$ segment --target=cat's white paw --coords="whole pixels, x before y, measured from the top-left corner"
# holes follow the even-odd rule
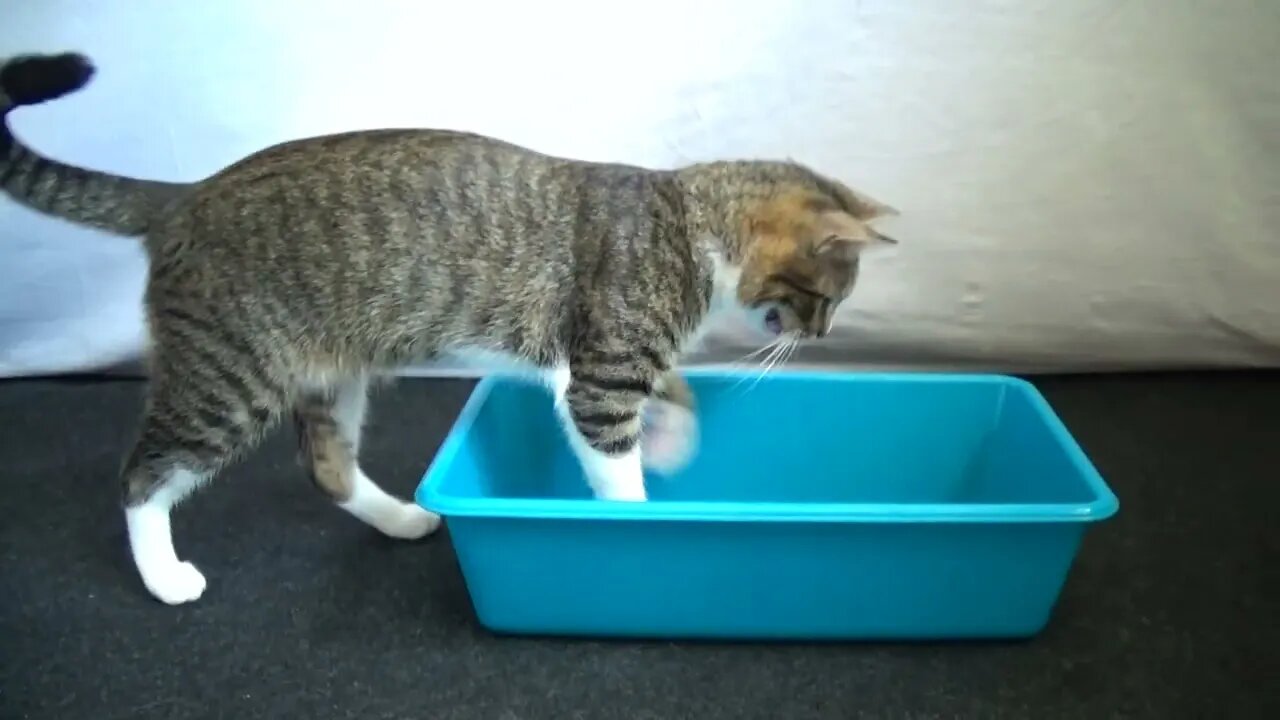
[[[587,479],[595,498],[601,500],[640,502],[647,500],[640,450],[638,446],[624,454],[619,456],[608,456],[593,450],[582,442],[580,452]]]
[[[394,538],[411,540],[423,537],[435,531],[441,523],[441,518],[436,514],[428,511],[415,503],[404,501],[387,493],[357,468],[351,496],[339,506],[384,534]]]
[[[597,498],[603,500],[625,502],[643,502],[647,500],[647,494],[642,484],[638,486],[624,486],[607,488],[596,493]]]
[[[175,562],[164,567],[152,568],[143,578],[148,589],[156,598],[169,605],[178,605],[194,601],[201,597],[206,587],[206,580],[200,571],[189,562]]]
[[[673,474],[687,466],[692,459],[698,445],[699,431],[696,417],[688,408],[660,400],[651,400],[646,406],[644,416],[644,428],[641,442],[643,463],[646,468],[662,474]]]
[[[395,511],[387,513],[378,524],[378,529],[390,537],[412,540],[421,538],[434,532],[441,524],[441,517],[413,503],[404,502]]]

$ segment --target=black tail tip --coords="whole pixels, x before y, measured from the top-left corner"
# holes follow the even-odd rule
[[[16,57],[0,64],[0,88],[14,105],[28,105],[52,100],[83,87],[93,75],[94,67],[86,56],[76,53],[64,53],[55,55],[31,55]]]

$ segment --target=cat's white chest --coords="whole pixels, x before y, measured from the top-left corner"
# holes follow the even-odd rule
[[[681,354],[698,350],[709,333],[715,328],[725,326],[736,321],[740,323],[748,320],[749,313],[742,307],[737,298],[737,290],[742,273],[741,268],[726,262],[718,252],[708,252],[712,270],[712,291],[706,314],[681,346]]]

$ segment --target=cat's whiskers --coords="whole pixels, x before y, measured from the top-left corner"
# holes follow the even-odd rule
[[[742,395],[747,393],[757,385],[772,368],[776,364],[777,360],[781,358],[785,348],[785,344],[781,344],[772,352],[761,365],[758,373],[751,377],[749,382],[746,387],[741,390]]]
[[[792,335],[784,346],[782,351],[767,368],[765,372],[761,374],[748,390],[755,387],[764,377],[768,373],[786,364],[794,353],[799,344],[799,335]]]
[[[791,358],[798,347],[800,338],[798,335],[792,335],[784,346],[783,351],[770,368],[771,371],[785,365]]]
[[[781,335],[769,342],[743,356],[729,362],[729,366],[735,368],[753,364],[746,361],[750,360],[774,347],[784,339]]]
[[[785,340],[784,336],[779,336],[763,346],[731,363],[730,366],[735,369],[744,369],[743,373],[730,389],[735,389],[745,382],[751,379],[754,375],[753,369],[765,365],[774,352],[778,352]],[[760,362],[746,362],[750,359],[767,351],[769,352]]]
[[[749,392],[772,370],[779,365],[785,363],[798,345],[799,337],[792,334],[781,335],[772,343],[773,349],[760,365],[760,372],[752,376],[746,376],[732,387],[737,388],[748,379],[752,381],[741,393]]]

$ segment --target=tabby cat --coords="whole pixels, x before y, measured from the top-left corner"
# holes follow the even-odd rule
[[[793,162],[718,161],[665,171],[557,158],[468,132],[411,129],[356,132],[289,142],[260,151],[191,185],[145,181],[62,164],[26,148],[0,122],[0,189],[28,208],[116,234],[142,237],[151,262],[144,305],[151,336],[149,395],[135,446],[122,467],[123,502],[132,555],[144,584],[155,597],[171,605],[196,600],[206,587],[202,573],[176,555],[170,531],[170,508],[253,444],[287,412],[295,419],[305,464],[315,484],[349,512],[389,536],[417,539],[437,529],[439,517],[388,494],[362,472],[357,460],[368,378],[443,353],[472,350],[514,358],[549,375],[567,434],[596,498],[638,502],[646,497],[642,466],[642,425],[651,397],[688,407],[690,395],[672,368],[711,316],[736,311],[774,340],[822,337],[855,283],[862,249],[890,241],[867,224],[893,210]],[[94,72],[83,55],[24,55],[0,65],[0,114],[78,90]]]

